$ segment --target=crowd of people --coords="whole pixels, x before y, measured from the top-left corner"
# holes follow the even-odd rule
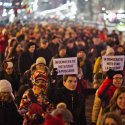
[[[95,27],[89,26],[85,26],[78,24],[70,23],[66,25],[62,25],[57,23],[43,23],[39,24],[29,23],[23,25],[19,22],[18,22],[4,26],[0,26],[0,125],[88,125],[85,113],[87,95],[95,95],[92,113],[92,118],[91,125],[125,125],[125,80],[124,82],[125,74],[125,68],[121,71],[116,71],[111,69],[106,72],[102,68],[102,56],[108,56],[125,55],[125,46],[122,32],[118,32],[114,30],[109,34],[108,29],[104,28],[101,30]],[[77,57],[78,65],[78,74],[58,75],[58,70],[54,66],[53,60],[57,58],[68,58],[70,57]]]

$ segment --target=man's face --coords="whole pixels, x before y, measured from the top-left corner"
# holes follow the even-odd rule
[[[72,91],[76,89],[77,83],[77,78],[74,76],[68,76],[67,80],[63,82],[64,85],[67,89]]]
[[[77,57],[80,58],[86,57],[86,55],[83,51],[79,51],[77,54]]]
[[[35,45],[31,45],[33,46],[30,46],[28,50],[29,50],[30,53],[34,53],[35,49]]]
[[[8,75],[11,75],[13,72],[13,67],[8,67],[10,68],[6,68],[6,70],[5,70]]]
[[[123,76],[121,74],[117,74],[113,76],[113,85],[118,88],[120,87],[123,81]]]
[[[66,49],[61,49],[59,52],[60,57],[64,57],[66,54]]]
[[[46,49],[48,47],[48,43],[46,42],[41,42],[40,45],[41,48]]]

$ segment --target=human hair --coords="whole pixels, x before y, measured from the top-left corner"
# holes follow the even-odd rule
[[[4,60],[6,61],[3,61],[2,67],[4,72],[6,70],[8,66],[8,62],[14,63],[12,61],[8,61]]]
[[[14,100],[10,92],[0,92],[0,101],[3,102],[12,102]]]
[[[69,75],[64,75],[63,77],[63,81],[66,81],[67,80],[69,76],[74,77],[78,78],[77,77],[77,75],[75,74],[67,74]]]
[[[118,108],[117,104],[117,100],[119,96],[123,93],[125,93],[125,87],[121,86],[123,87],[121,87],[117,89],[116,90],[112,98],[111,99],[111,100],[108,107],[109,107],[110,111],[114,111],[117,107]]]
[[[36,48],[36,44],[32,42],[29,42],[27,45],[26,51],[27,50],[30,48],[30,47],[35,45]]]
[[[114,120],[117,124],[118,125],[122,125],[122,121],[120,117],[120,115],[119,117],[116,113],[108,112],[110,113],[106,113],[103,117],[102,120],[101,125],[105,125],[105,122],[107,118],[110,118]]]
[[[13,55],[16,53],[16,49],[18,45],[20,45],[22,44],[17,42],[14,46],[11,53]]]

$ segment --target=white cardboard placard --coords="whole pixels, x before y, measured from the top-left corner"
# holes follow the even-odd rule
[[[118,56],[102,56],[102,70],[104,71],[108,71],[109,69],[118,70],[123,70],[124,66],[124,56],[122,55]]]
[[[58,74],[56,75],[61,75],[74,74],[78,74],[78,68],[77,61],[77,57],[71,57],[69,58],[57,58],[53,59],[54,68],[57,68]]]

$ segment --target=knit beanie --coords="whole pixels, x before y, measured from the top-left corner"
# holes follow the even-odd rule
[[[121,74],[123,77],[123,75],[122,71],[116,71],[111,69],[107,71],[106,75],[107,75],[109,79],[113,79],[113,76],[117,74]]]
[[[60,103],[56,106],[58,107],[54,110],[53,110],[51,114],[52,116],[59,115],[59,114],[62,115],[63,118],[65,122],[70,123],[74,122],[73,121],[73,117],[72,113],[68,110],[66,104],[64,103]]]
[[[62,115],[53,116],[49,115],[45,118],[44,125],[64,125],[64,122],[62,117],[60,116]]]
[[[46,61],[44,57],[38,57],[36,61],[36,65],[41,64],[42,64],[46,65]]]

